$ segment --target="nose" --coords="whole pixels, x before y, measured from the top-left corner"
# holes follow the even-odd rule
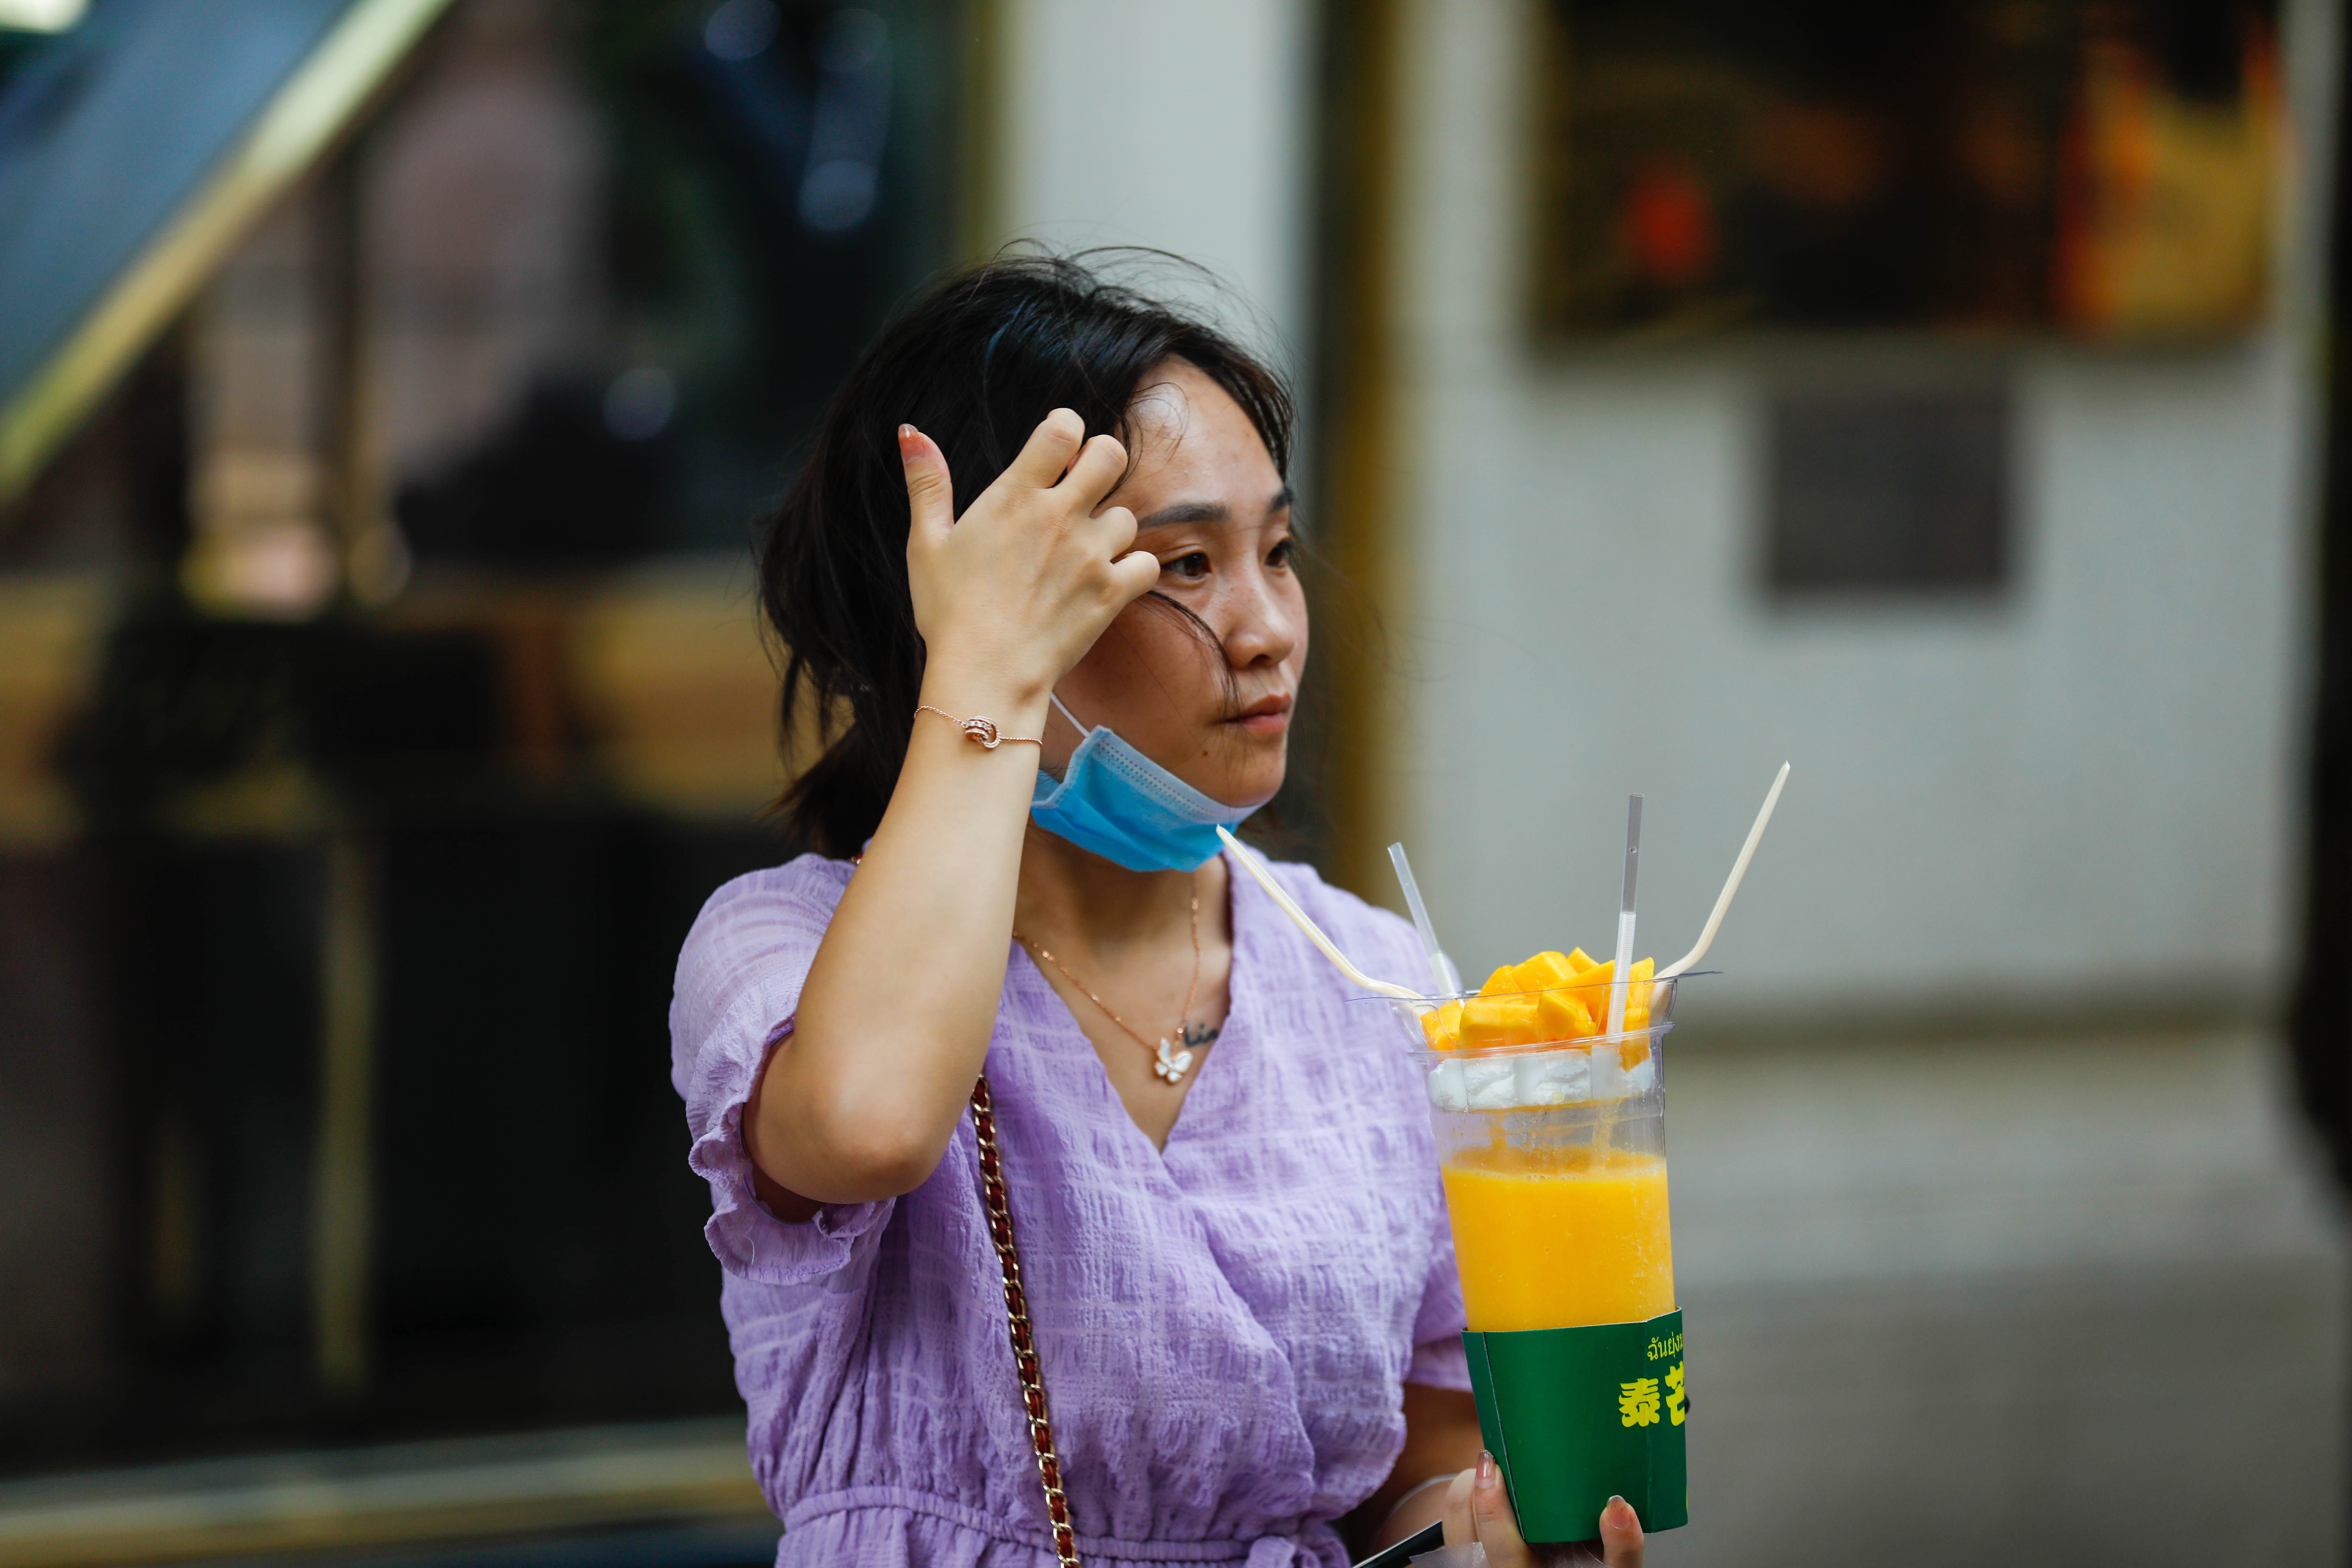
[[[1305,633],[1305,603],[1288,579],[1278,584],[1261,562],[1234,581],[1227,625],[1221,634],[1230,665],[1238,671],[1277,666],[1288,660],[1300,646]]]

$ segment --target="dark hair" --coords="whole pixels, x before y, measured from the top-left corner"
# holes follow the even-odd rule
[[[1057,406],[1076,411],[1090,435],[1107,431],[1127,441],[1129,409],[1155,368],[1172,359],[1192,364],[1232,395],[1259,433],[1276,468],[1287,476],[1295,407],[1284,378],[1206,321],[1105,276],[1108,263],[1167,265],[1205,273],[1160,252],[1004,255],[935,283],[882,332],[852,369],[818,421],[806,458],[783,501],[757,525],[755,556],[764,616],[787,652],[780,706],[780,737],[789,752],[797,718],[812,723],[824,751],[776,803],[793,836],[808,847],[836,856],[854,854],[877,826],[903,763],[923,675],[924,651],[913,617],[905,556],[910,515],[895,430],[908,422],[932,437],[948,458],[958,507],[969,506],[1008,465],[1044,416]]]

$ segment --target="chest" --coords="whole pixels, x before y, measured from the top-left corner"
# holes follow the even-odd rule
[[[1105,1045],[1078,1026],[1035,971],[1010,982],[1006,1021],[990,1055],[1011,1185],[1038,1219],[1019,1216],[1025,1271],[1048,1294],[1066,1279],[1071,1292],[1244,1314],[1265,1324],[1287,1316],[1387,1318],[1416,1303],[1443,1215],[1425,1108],[1380,1033],[1355,1034],[1350,1005],[1339,997],[1265,984],[1238,964],[1220,1038],[1195,1057],[1181,1083],[1120,1081],[1105,1060]],[[1150,1057],[1129,1038],[1124,1058],[1148,1069]]]
[[[1089,1045],[1112,1091],[1139,1131],[1156,1149],[1164,1150],[1192,1089],[1207,1069],[1207,1059],[1222,1037],[1231,1011],[1234,945],[1223,921],[1196,921],[1189,966],[1182,950],[1136,952],[1124,965],[1094,964],[1088,977],[1047,948],[1025,942],[1041,981],[1068,1015],[1071,1028]]]

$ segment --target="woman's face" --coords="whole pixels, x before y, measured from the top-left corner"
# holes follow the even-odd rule
[[[1156,370],[1130,416],[1130,472],[1103,504],[1129,508],[1139,523],[1135,546],[1162,563],[1157,592],[1199,618],[1222,644],[1222,655],[1181,617],[1148,596],[1128,606],[1058,686],[1060,699],[1085,725],[1108,725],[1137,749],[1202,793],[1230,805],[1255,805],[1272,797],[1283,781],[1290,721],[1307,649],[1307,610],[1292,561],[1290,494],[1250,419],[1229,395],[1191,364],[1172,361]],[[1045,764],[1058,773],[1082,735],[1055,712],[1045,728]]]

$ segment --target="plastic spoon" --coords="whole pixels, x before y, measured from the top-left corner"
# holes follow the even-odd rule
[[[1695,947],[1686,955],[1654,976],[1655,981],[1672,980],[1687,971],[1705,955],[1716,935],[1770,818],[1790,769],[1785,761],[1771,786]]]
[[[1431,1001],[1408,988],[1367,976],[1345,957],[1282,887],[1253,852],[1223,826],[1217,827],[1217,835],[1246,871],[1268,893],[1333,965],[1353,984],[1365,990],[1408,1004],[1423,1014],[1432,1010]]]
[[[1437,990],[1442,995],[1462,993],[1463,985],[1457,971],[1438,942],[1432,921],[1417,885],[1402,842],[1390,845],[1388,852],[1423,947]]]
[[[1635,910],[1639,843],[1643,797],[1636,793],[1628,796],[1626,842],[1622,896],[1610,999],[1607,1034],[1612,1037],[1622,1034],[1627,1007],[1635,930]]]

